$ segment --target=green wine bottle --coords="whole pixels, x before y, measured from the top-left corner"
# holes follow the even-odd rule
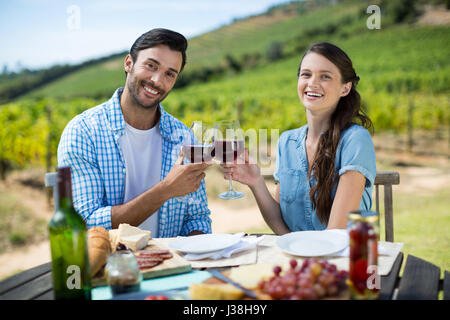
[[[49,224],[49,232],[51,251],[54,295],[55,299],[70,299],[91,300],[91,283],[87,241],[87,230],[85,222],[82,218],[75,210],[73,206],[72,199],[71,172],[70,167],[60,167],[57,173],[57,185],[58,197],[55,197],[55,213]]]

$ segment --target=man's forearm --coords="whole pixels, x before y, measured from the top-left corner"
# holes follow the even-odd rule
[[[163,205],[168,199],[173,198],[168,188],[163,180],[155,186],[128,202],[121,205],[113,206],[111,210],[111,220],[112,228],[118,228],[119,223],[127,223],[134,226],[137,226],[143,222]]]

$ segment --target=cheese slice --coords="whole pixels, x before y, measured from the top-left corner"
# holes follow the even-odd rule
[[[118,229],[111,229],[110,231],[109,229],[109,233],[111,245],[114,251],[117,246],[118,242]]]
[[[121,238],[125,236],[128,236],[140,234],[148,234],[150,237],[150,231],[144,230],[139,229],[138,227],[134,227],[128,224],[120,224],[118,228],[118,237]]]
[[[128,248],[135,252],[142,249],[146,247],[150,238],[149,234],[147,233],[143,233],[139,234],[131,235],[127,236],[123,236],[119,238],[119,242],[123,244]]]
[[[189,288],[189,294],[192,299],[197,300],[236,300],[240,299],[244,297],[244,293],[230,284],[221,284],[199,283],[193,283]]]
[[[128,224],[120,224],[118,229],[109,230],[111,244],[114,250],[120,242],[130,249],[134,251],[140,250],[146,247],[148,242],[150,238],[151,232],[146,230],[142,230],[136,227],[134,227]]]
[[[274,275],[273,270],[274,266],[279,265],[275,263],[263,263],[259,264],[247,265],[240,266],[237,268],[232,268],[229,275],[229,278],[243,286],[249,289],[256,289],[260,280],[266,280]],[[282,268],[285,270],[285,266],[283,264]]]

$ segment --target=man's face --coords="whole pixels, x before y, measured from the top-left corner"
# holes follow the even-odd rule
[[[134,64],[130,55],[125,58],[125,71],[128,73],[126,83],[128,89],[136,104],[144,108],[150,108],[157,107],[162,100],[169,94],[175,83],[181,68],[182,60],[182,56],[181,52],[171,50],[167,45],[159,45],[154,47],[149,48],[139,51]]]

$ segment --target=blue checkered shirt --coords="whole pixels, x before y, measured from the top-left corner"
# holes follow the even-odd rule
[[[63,132],[58,147],[58,166],[71,166],[73,201],[75,209],[86,221],[88,228],[95,226],[101,226],[107,229],[111,229],[111,210],[112,206],[123,204],[126,172],[124,159],[119,144],[119,138],[124,134],[125,122],[121,109],[119,97],[124,88],[120,88],[115,91],[111,99],[76,116],[68,123]],[[173,198],[165,202],[159,209],[159,237],[166,237],[185,236],[195,230],[211,233],[211,226],[210,211],[208,207],[204,181],[203,181],[195,196],[202,200],[201,204],[196,205],[178,201]],[[160,104],[160,130],[162,137],[162,151],[161,180],[165,178],[175,163],[186,135],[191,135],[188,128],[180,121],[166,112]]]

